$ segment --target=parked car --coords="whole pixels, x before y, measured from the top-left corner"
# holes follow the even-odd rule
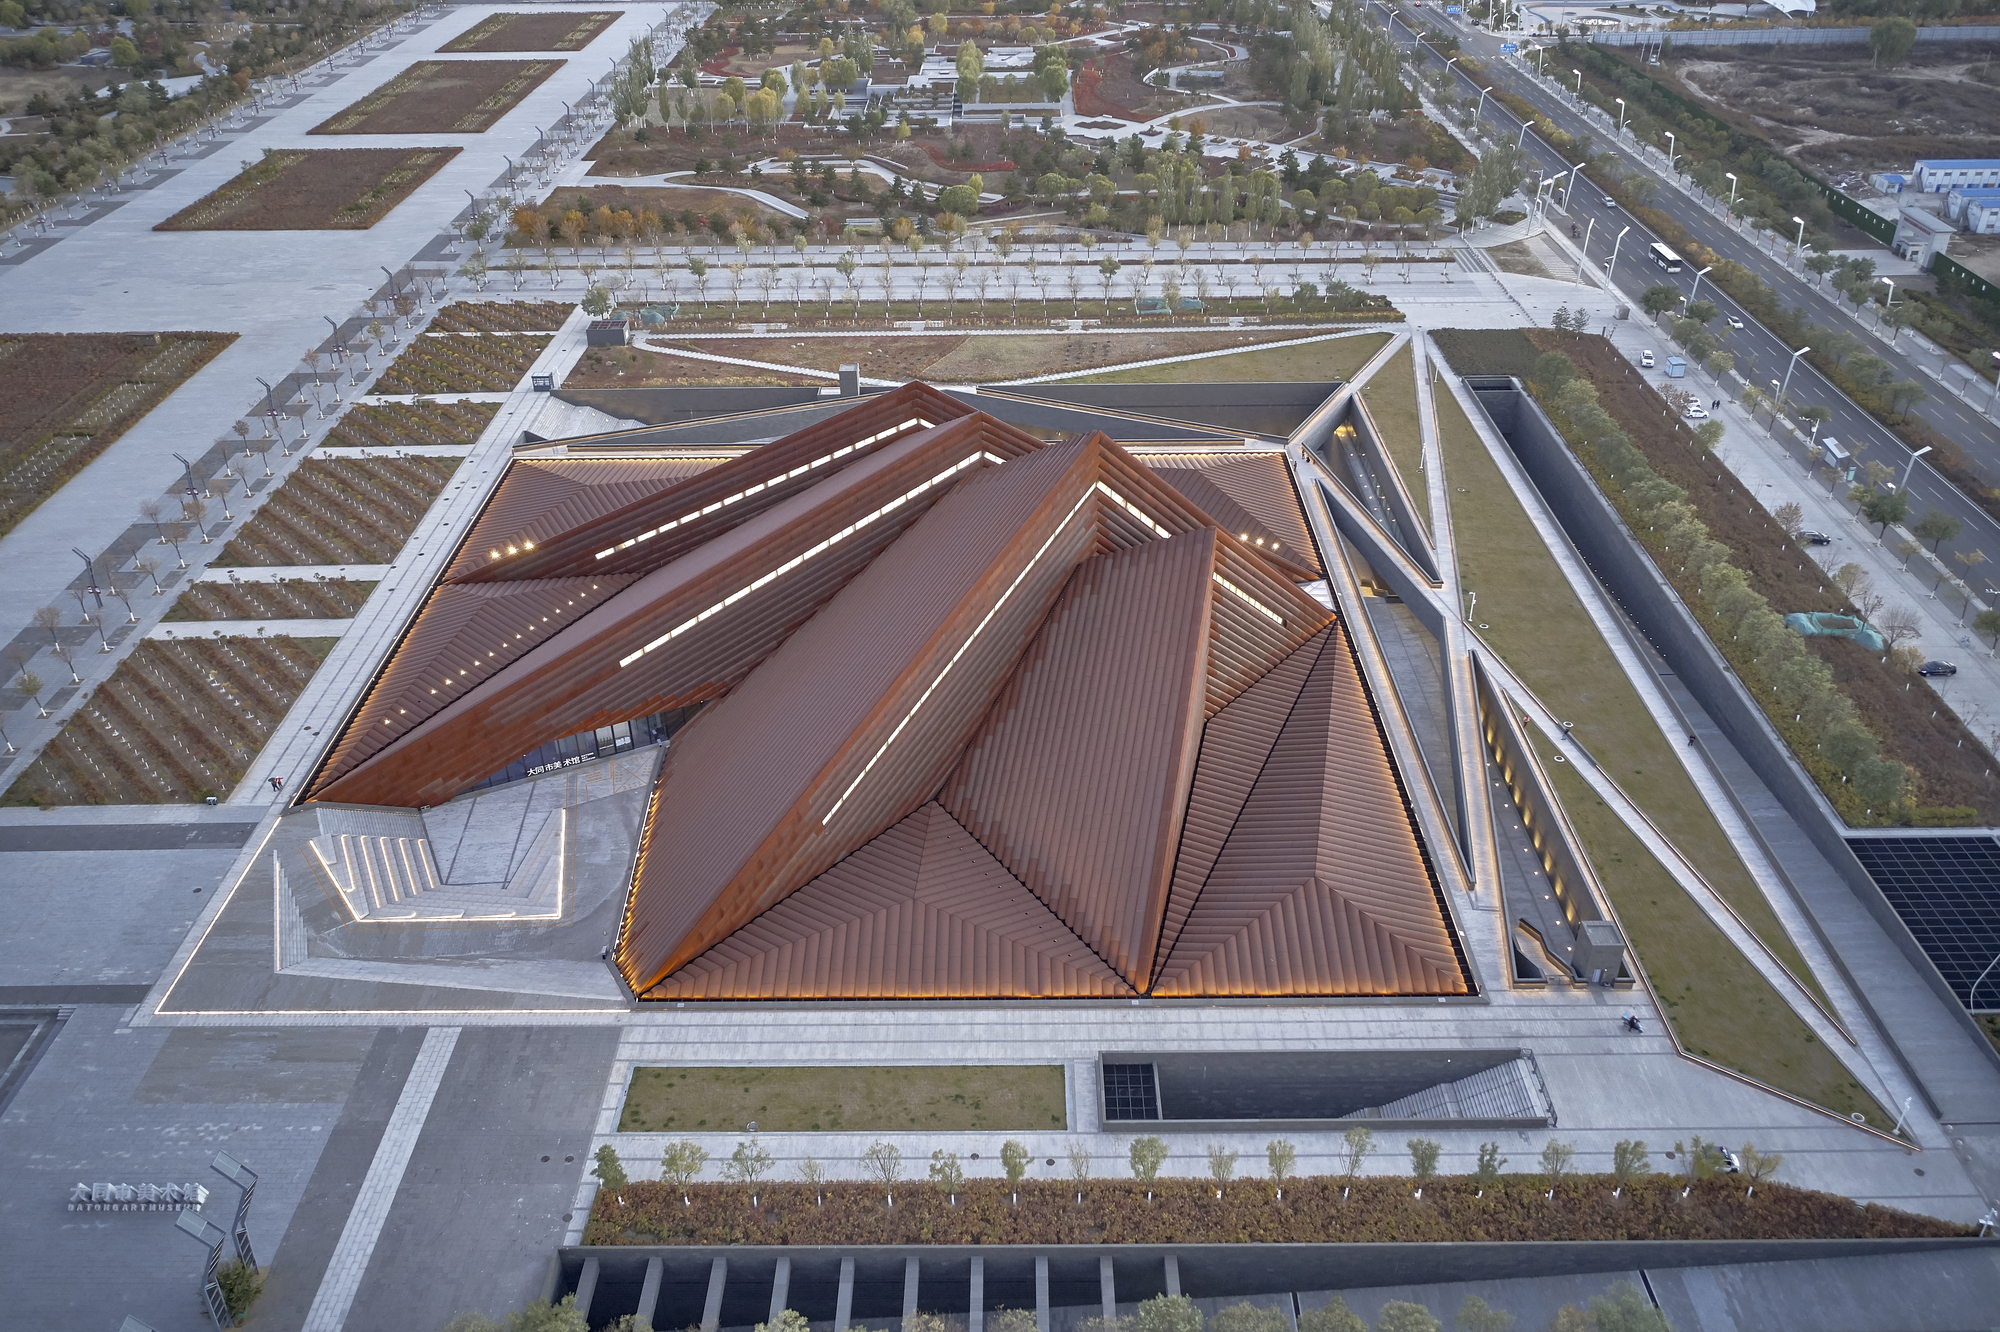
[[[1798,540],[1807,545],[1822,546],[1830,544],[1831,538],[1827,533],[1810,529],[1803,529],[1798,534]]]
[[[1918,674],[1928,677],[1945,677],[1954,676],[1959,672],[1955,664],[1939,660],[1930,660],[1923,663],[1918,669]]]
[[[1736,330],[1742,330],[1745,326],[1742,320],[1738,317],[1734,315],[1727,315],[1726,320],[1729,327]]]
[[[1690,405],[1683,411],[1684,419],[1693,420],[1707,419],[1709,412],[1704,408],[1698,405]]]
[[[1655,360],[1654,353],[1650,350],[1642,350],[1640,362],[1642,368],[1649,369],[1655,367]]]

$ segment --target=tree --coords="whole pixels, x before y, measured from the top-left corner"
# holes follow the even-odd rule
[[[708,1153],[692,1141],[682,1140],[669,1145],[662,1157],[662,1179],[683,1191],[698,1178],[708,1161]]]
[[[1203,1332],[1203,1318],[1198,1308],[1190,1297],[1161,1295],[1140,1302],[1135,1311],[1137,1332]]]
[[[1344,1135],[1345,1178],[1347,1186],[1351,1186],[1366,1157],[1375,1150],[1372,1131],[1364,1127],[1357,1126],[1347,1129]]]
[[[1412,1138],[1405,1143],[1411,1157],[1413,1175],[1420,1189],[1436,1176],[1441,1147],[1437,1142],[1421,1138]]]
[[[1229,1306],[1217,1312],[1210,1321],[1210,1332],[1290,1332],[1290,1321],[1281,1310],[1256,1306],[1246,1302]]]
[[[1797,502],[1787,502],[1774,511],[1772,516],[1789,539],[1796,540],[1803,527],[1803,509]]]
[[[39,718],[45,718],[50,715],[49,710],[40,703],[39,695],[46,686],[42,678],[30,670],[23,669],[14,682],[15,689],[29,698],[36,708]],[[2000,616],[2000,612],[1986,612],[1990,614]]]
[[[805,1315],[793,1309],[787,1308],[780,1311],[775,1319],[769,1322],[760,1322],[755,1325],[754,1332],[809,1332],[810,1324]]]
[[[1678,1140],[1675,1144],[1675,1154],[1681,1158],[1683,1170],[1689,1180],[1696,1181],[1712,1178],[1723,1164],[1721,1149],[1715,1144],[1705,1142],[1698,1136],[1693,1136],[1686,1147]]]
[[[1424,1305],[1402,1301],[1389,1301],[1384,1304],[1375,1325],[1376,1332],[1442,1332],[1442,1324]]]
[[[1027,1150],[1023,1144],[1014,1140],[1009,1140],[1003,1144],[1000,1154],[1004,1173],[1011,1186],[1017,1186],[1023,1178],[1030,1159]]]
[[[1754,1182],[1761,1182],[1774,1176],[1783,1161],[1782,1154],[1758,1152],[1751,1143],[1745,1143],[1739,1154],[1742,1171]]]
[[[1650,1173],[1650,1164],[1646,1143],[1642,1140],[1620,1140],[1614,1147],[1612,1172],[1619,1188],[1627,1187],[1639,1176]]]
[[[1885,535],[1887,526],[1893,523],[1900,523],[1908,516],[1909,506],[1907,495],[1900,491],[1869,490],[1860,503],[1860,510],[1866,520],[1878,524],[1878,537]]]
[[[1467,1295],[1454,1320],[1455,1332],[1509,1332],[1515,1320],[1512,1314],[1490,1307],[1483,1299],[1475,1295]]]
[[[1066,1154],[1073,1180],[1079,1185],[1089,1179],[1092,1159],[1087,1149],[1079,1144],[1070,1146]]]
[[[1680,302],[1681,294],[1676,287],[1666,284],[1658,284],[1647,287],[1641,294],[1641,306],[1647,313],[1656,317],[1675,307]]]
[[[1597,1332],[1670,1332],[1670,1326],[1663,1313],[1654,1307],[1643,1293],[1629,1281],[1621,1280],[1590,1301],[1589,1314]]]
[[[1295,1173],[1297,1158],[1296,1150],[1288,1140],[1277,1139],[1269,1142],[1266,1149],[1267,1165],[1272,1179],[1280,1186]]]
[[[628,1182],[626,1174],[614,1148],[607,1144],[600,1147],[595,1154],[595,1164],[590,1173],[601,1180],[604,1187],[615,1192],[624,1188]]]
[[[1572,1146],[1550,1138],[1542,1151],[1540,1160],[1545,1181],[1550,1189],[1555,1188],[1566,1174],[1572,1173],[1575,1153]]]
[[[1169,1155],[1169,1149],[1165,1141],[1156,1136],[1146,1136],[1134,1139],[1130,1145],[1129,1160],[1134,1177],[1149,1185],[1155,1182],[1159,1171]]]
[[[1991,645],[2000,651],[2000,610],[1988,609],[1980,611],[1973,619],[1972,626],[1975,632],[1987,636]]]
[[[1891,649],[1897,648],[1919,636],[1922,628],[1920,619],[1916,612],[1907,606],[1897,606],[1872,621]]]
[[[601,318],[608,314],[615,304],[609,289],[601,285],[592,285],[580,302],[580,307],[594,318]]]
[[[1297,1319],[1299,1332],[1368,1332],[1367,1322],[1348,1307],[1340,1296],[1336,1295],[1325,1306],[1301,1312]]]
[[[974,100],[984,71],[983,56],[976,42],[968,39],[961,42],[956,56],[957,92],[962,101],[969,103]]]
[[[900,1180],[902,1160],[900,1151],[892,1144],[878,1140],[862,1153],[861,1160],[866,1175],[889,1190]]]
[[[1553,394],[1575,378],[1575,367],[1571,359],[1561,352],[1546,352],[1537,357],[1529,376],[1546,391]]]
[[[1891,401],[1892,409],[1906,418],[1910,409],[1927,399],[1929,392],[1913,380],[1901,380],[1890,384],[1886,391]]]
[[[1964,524],[1960,518],[1940,510],[1932,510],[1921,518],[1911,529],[1913,535],[1919,539],[1932,542],[1933,553],[1937,552],[1943,541],[1955,539],[1963,530]]]
[[[1694,442],[1698,452],[1706,453],[1713,450],[1721,441],[1726,429],[1720,420],[1709,420],[1696,427],[1693,433]]]
[[[1209,1171],[1218,1188],[1228,1183],[1233,1177],[1239,1153],[1232,1150],[1227,1151],[1219,1145],[1211,1144],[1206,1149]]]
[[[1500,1174],[1500,1167],[1508,1163],[1506,1158],[1500,1156],[1498,1142],[1486,1142],[1479,1146],[1475,1177],[1482,1189],[1496,1185]]]
[[[1917,26],[1907,17],[1888,17],[1872,24],[1869,31],[1868,43],[1874,63],[1879,65],[1885,61],[1892,66],[1899,63],[1907,56],[1917,37]]]
[[[770,1171],[774,1163],[771,1153],[753,1138],[746,1142],[739,1142],[723,1169],[724,1178],[731,1182],[754,1186]]]
[[[957,1154],[938,1149],[933,1151],[929,1168],[929,1176],[932,1183],[947,1194],[954,1195],[964,1187],[964,1174]]]

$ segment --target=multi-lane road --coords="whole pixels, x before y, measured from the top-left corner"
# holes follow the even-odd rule
[[[1923,385],[1931,395],[1913,411],[1961,449],[1985,476],[2000,479],[2000,427],[1957,398],[1901,351],[1878,338],[1804,274],[1771,255],[1708,207],[1664,182],[1651,201],[1715,253],[1753,271],[1789,305],[1805,307],[1818,325],[1861,335],[1868,350],[1887,359],[1899,375]],[[1600,270],[1618,243],[1613,281],[1636,309],[1638,292],[1662,282],[1690,294],[1697,280],[1691,264],[1678,274],[1664,273],[1651,262],[1647,248],[1660,237],[1581,178],[1566,203],[1568,219],[1589,237],[1591,262]],[[1483,83],[1452,67],[1459,89],[1476,95],[1491,85],[1524,98],[1556,125],[1621,152],[1629,168],[1651,174],[1653,167],[1628,137],[1619,143],[1594,110],[1533,76],[1500,53],[1501,38],[1469,28],[1458,31],[1461,48],[1486,64]],[[1910,448],[1838,390],[1801,356],[1792,372],[1786,396],[1799,405],[1824,405],[1833,415],[1821,431],[1858,455],[1893,466],[1900,476],[1909,462]],[[1784,378],[1795,351],[1712,284],[1704,284],[1702,295],[1744,326],[1716,329],[1745,381],[1759,385]],[[1981,548],[2000,564],[2000,523],[1920,459],[1909,477],[1913,517],[1935,507],[1955,515],[1967,525],[1960,548]],[[1384,0],[1373,0],[1369,10],[1406,49],[1418,45],[1415,25],[1429,17],[1421,10],[1392,10]],[[1538,176],[1568,175],[1572,166],[1529,130],[1523,147]],[[1520,120],[1494,98],[1486,97],[1485,114],[1499,140],[1519,131]],[[1420,58],[1427,64],[1444,64],[1446,59],[1426,43]],[[1564,225],[1559,211],[1551,223]]]

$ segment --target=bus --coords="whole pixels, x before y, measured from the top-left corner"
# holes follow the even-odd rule
[[[1657,266],[1666,272],[1675,273],[1682,271],[1682,259],[1677,253],[1664,244],[1655,242],[1650,247],[1650,253]]]

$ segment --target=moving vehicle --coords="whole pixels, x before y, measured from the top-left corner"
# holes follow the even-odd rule
[[[1729,327],[1736,330],[1742,330],[1745,326],[1740,317],[1733,315],[1727,315],[1726,320]]]
[[[1654,353],[1650,350],[1642,350],[1640,354],[1640,360],[1641,368],[1649,369],[1655,367],[1655,360]]]
[[[1797,535],[1797,539],[1803,543],[1816,546],[1830,545],[1831,537],[1823,532],[1811,529],[1803,529]]]
[[[1677,273],[1682,271],[1683,260],[1677,253],[1663,243],[1654,242],[1648,249],[1653,260],[1659,268],[1666,272]]]
[[[1572,238],[1578,237],[1579,231],[1577,224],[1572,223],[1570,228]]]
[[[1604,206],[1612,208],[1617,207],[1617,202],[1613,197],[1607,194],[1603,196],[1603,202]]]
[[[1918,669],[1918,674],[1927,677],[1945,677],[1954,676],[1958,673],[1958,669],[1954,663],[1938,660],[1930,660],[1923,663]]]

